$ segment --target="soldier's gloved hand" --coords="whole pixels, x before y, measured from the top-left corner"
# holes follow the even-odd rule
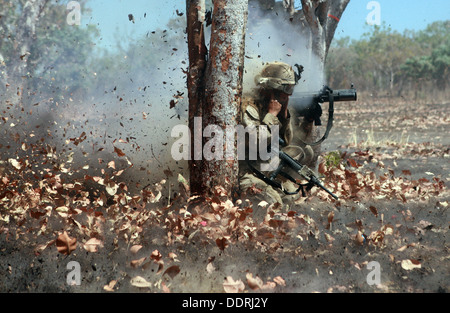
[[[282,104],[277,101],[278,100],[272,99],[269,103],[268,109],[268,113],[270,113],[275,116],[277,116],[280,112],[282,109]]]

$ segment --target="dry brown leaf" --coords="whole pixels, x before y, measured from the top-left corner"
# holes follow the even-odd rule
[[[142,245],[134,245],[130,248],[130,252],[133,254],[136,254],[142,247]]]
[[[44,244],[37,245],[34,251],[35,254],[38,255],[45,249],[49,246],[55,243],[56,240],[54,239],[52,240],[51,240]]]
[[[90,238],[83,246],[83,248],[89,252],[97,252],[99,246],[102,247],[103,243],[102,241],[96,238]]]
[[[126,155],[122,150],[114,146],[114,152],[120,157],[122,157]]]
[[[377,209],[373,206],[370,206],[369,208],[372,213],[377,217],[378,217],[378,213]]]
[[[365,239],[362,232],[360,231],[359,230],[355,237],[355,241],[358,245],[362,245],[364,243]]]
[[[332,243],[335,239],[334,237],[327,233],[324,233],[325,238],[327,241],[328,242]]]
[[[280,276],[278,276],[273,279],[275,283],[276,283],[281,286],[286,286],[285,280]]]
[[[135,276],[137,277],[133,277],[130,282],[131,284],[132,285],[139,288],[149,288],[151,287],[151,283],[147,281],[146,280],[146,279],[140,276]]]
[[[334,218],[334,211],[331,211],[328,215],[328,222],[329,224],[332,223],[332,222]]]
[[[20,162],[15,159],[10,158],[9,160],[8,158],[8,162],[15,168],[19,170],[21,169],[21,166]]]
[[[401,267],[406,270],[410,270],[414,269],[421,268],[421,264],[419,261],[411,259],[406,259],[401,261]]]
[[[154,250],[151,255],[150,258],[156,261],[159,261],[162,257],[161,253],[157,250]]]
[[[117,282],[116,280],[113,280],[109,282],[109,284],[104,286],[103,288],[105,291],[112,292],[114,291],[114,288]]]
[[[177,254],[176,254],[172,252],[171,251],[168,255],[168,257],[172,260],[176,262],[180,262],[179,261],[177,258]]]
[[[170,293],[170,289],[166,286],[165,282],[162,282],[161,284],[163,292],[166,293]]]
[[[357,162],[353,159],[348,159],[347,162],[350,166],[357,168],[358,166]]]
[[[146,259],[146,257],[142,257],[142,258],[136,260],[132,260],[130,263],[130,265],[134,268],[136,268],[140,266]]]
[[[216,239],[216,243],[220,250],[224,250],[228,245],[227,239],[222,237],[223,238],[218,238]]]
[[[60,234],[56,240],[56,244],[58,252],[63,254],[68,255],[73,251],[75,250],[77,245],[77,241],[76,238],[70,238],[66,231],[65,231],[61,234]]]
[[[107,183],[106,182],[105,188],[108,194],[112,196],[114,196],[116,194],[119,187],[115,182],[111,181]]]
[[[269,281],[265,283],[261,288],[263,290],[271,290],[275,288],[277,284],[275,282]]]
[[[253,277],[252,273],[248,273],[246,274],[247,282],[250,288],[254,290],[259,289],[261,289],[263,285],[263,281],[258,277],[259,276]]]
[[[223,287],[225,292],[228,293],[236,293],[244,291],[245,287],[244,283],[240,280],[235,281],[231,276],[228,276],[223,283]]]
[[[207,266],[206,269],[208,273],[212,273],[215,269],[214,265],[210,262]]]
[[[166,269],[166,270],[163,275],[167,274],[168,275],[173,279],[174,277],[180,273],[180,270],[179,266],[175,265],[174,265],[170,267]]]

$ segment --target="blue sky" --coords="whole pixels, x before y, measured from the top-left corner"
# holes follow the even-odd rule
[[[185,0],[90,0],[88,6],[93,10],[90,15],[82,15],[82,24],[97,24],[101,32],[101,39],[97,44],[105,47],[114,47],[118,38],[125,42],[130,38],[135,38],[158,28],[164,28],[169,19],[177,16],[176,10],[185,13]],[[450,0],[378,0],[380,11],[380,20],[393,29],[402,32],[406,29],[421,30],[434,21],[441,20],[446,20],[450,18]],[[370,0],[351,0],[343,15],[336,31],[335,38],[349,36],[354,39],[358,39],[364,33],[369,31],[373,28],[366,24],[366,18],[374,9],[366,8]],[[133,14],[136,23],[128,21],[128,14]],[[300,1],[296,0],[299,6]]]
[[[450,0],[379,0],[377,1],[380,5],[381,22],[384,22],[393,29],[402,32],[406,29],[415,30],[419,30],[423,29],[429,24],[435,21],[442,20],[446,20],[450,19]],[[347,8],[342,17],[335,35],[336,38],[347,36],[357,39],[365,32],[370,31],[371,27],[365,25],[367,16],[372,10],[367,10],[367,4],[371,1],[363,0],[351,0]]]

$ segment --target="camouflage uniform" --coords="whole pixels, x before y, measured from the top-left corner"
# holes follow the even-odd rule
[[[303,147],[291,145],[294,135],[291,116],[288,110],[286,119],[281,115],[275,116],[268,112],[268,100],[257,94],[253,97],[244,97],[242,107],[242,111],[241,122],[244,127],[255,126],[258,131],[264,130],[258,127],[265,124],[268,131],[266,135],[267,139],[267,144],[271,142],[271,134],[270,129],[275,125],[279,125],[279,135],[285,142],[287,146],[283,148],[284,152],[301,162],[310,162],[313,158],[313,152],[310,146]],[[293,70],[289,65],[279,62],[273,62],[266,65],[260,74],[255,77],[256,84],[261,88],[259,92],[263,93],[263,89],[270,90],[280,90],[289,94],[293,93],[285,86],[293,87],[296,83]],[[255,188],[260,191],[262,196],[269,201],[283,203],[282,197],[297,197],[295,196],[285,196],[283,192],[269,185],[264,181],[256,176],[248,164],[247,160],[242,160],[239,165],[240,169],[240,188],[242,192],[252,193],[250,189]],[[296,190],[296,186],[288,180],[283,181],[283,187],[290,191]],[[258,169],[262,161],[252,161],[253,166]],[[268,172],[262,172],[267,176]]]

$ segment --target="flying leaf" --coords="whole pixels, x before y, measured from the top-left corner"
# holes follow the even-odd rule
[[[70,238],[66,231],[65,231],[61,234],[60,234],[56,240],[56,244],[58,252],[63,254],[68,255],[73,251],[75,250],[77,245],[77,241],[76,238]]]
[[[334,218],[334,211],[331,211],[328,215],[328,223],[332,223],[332,222]]]
[[[133,277],[130,282],[133,286],[141,288],[147,288],[151,287],[151,283],[147,281],[146,280],[146,279],[140,276],[135,276],[137,277]]]
[[[348,159],[347,161],[350,166],[353,167],[357,168],[358,166],[358,165],[354,159]]]
[[[161,253],[157,250],[154,250],[151,255],[150,258],[156,261],[159,261],[162,257]]]
[[[276,283],[271,281],[269,281],[265,283],[261,288],[263,290],[271,290],[275,288],[276,287]]]
[[[376,208],[374,206],[370,206],[369,208],[372,213],[377,217],[378,216],[378,212]]]
[[[254,290],[261,289],[263,285],[263,282],[258,276],[254,277],[253,276],[251,273],[248,273],[246,274],[247,282],[250,288]]]
[[[228,293],[236,293],[244,291],[245,287],[244,283],[240,280],[234,281],[234,279],[230,276],[228,276],[223,283],[223,287],[225,292]]]
[[[134,254],[136,254],[142,247],[142,245],[134,245],[130,248],[130,252]]]
[[[125,155],[125,153],[120,149],[114,146],[114,152],[120,157],[126,156]]]
[[[107,183],[105,188],[108,194],[112,196],[115,195],[119,187],[119,185],[115,184],[115,183],[111,181]]]
[[[178,273],[179,275],[180,270],[179,266],[175,265],[174,265],[170,267],[166,269],[166,270],[163,274],[163,275],[167,274],[168,275],[173,279]]]
[[[358,245],[362,245],[364,243],[365,239],[362,232],[360,231],[359,230],[355,237],[355,241]]]
[[[168,255],[170,259],[176,262],[179,262],[178,258],[177,260],[177,255],[175,253],[171,252],[168,254]]]
[[[228,245],[226,238],[217,238],[216,241],[216,243],[220,250],[224,250]]]
[[[421,263],[419,261],[410,259],[405,259],[407,260],[402,260],[401,265],[402,268],[406,270],[410,270],[418,268],[421,268]]]
[[[210,264],[209,262],[206,268],[207,272],[211,274],[215,269],[214,265],[210,262]]]
[[[103,288],[105,291],[112,292],[114,291],[114,286],[115,286],[117,282],[116,280],[111,280],[113,281],[109,282],[109,284],[104,286]]]
[[[8,158],[8,162],[15,168],[19,170],[21,169],[21,166],[20,162],[15,159],[10,158],[9,160]]]
[[[273,281],[279,285],[282,286],[286,286],[285,280],[280,276],[278,276],[274,278]]]
[[[132,260],[130,263],[130,265],[134,268],[136,268],[140,266],[146,259],[146,257],[142,257],[142,258],[136,260]]]
[[[162,282],[161,285],[162,289],[164,293],[170,293],[170,289],[166,286],[165,282]]]
[[[97,252],[99,246],[102,246],[102,241],[96,238],[90,238],[83,246],[83,248],[89,252]]]

